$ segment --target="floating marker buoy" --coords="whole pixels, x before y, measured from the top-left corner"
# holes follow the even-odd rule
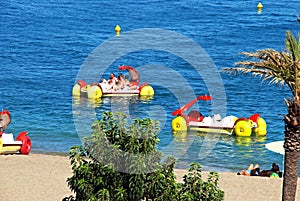
[[[118,25],[116,25],[115,29],[116,35],[119,35],[121,30],[121,27]]]
[[[263,7],[262,3],[260,1],[257,6],[258,9],[262,9]]]
[[[261,2],[259,2],[257,6],[258,12],[258,14],[261,14],[263,6]]]

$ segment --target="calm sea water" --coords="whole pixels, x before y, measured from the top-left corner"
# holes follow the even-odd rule
[[[283,140],[284,124],[282,120],[286,110],[283,99],[291,96],[287,87],[283,88],[262,83],[259,79],[248,76],[235,77],[226,75],[220,70],[224,67],[232,67],[234,63],[244,58],[238,53],[242,51],[253,51],[265,48],[272,48],[280,51],[284,49],[285,32],[290,29],[295,35],[300,31],[300,26],[295,17],[300,14],[300,2],[295,0],[283,1],[268,0],[263,2],[264,7],[261,13],[256,10],[256,1],[194,1],[161,1],[157,0],[141,2],[129,0],[125,1],[82,1],[78,2],[65,0],[58,1],[44,0],[26,2],[14,0],[0,1],[1,29],[0,61],[1,65],[0,107],[11,111],[12,121],[7,130],[17,135],[21,130],[29,131],[33,144],[33,153],[57,152],[67,153],[72,145],[77,145],[81,142],[73,121],[72,105],[93,107],[96,114],[100,115],[104,111],[112,109],[112,105],[118,105],[119,109],[127,111],[130,117],[151,117],[161,121],[162,129],[159,135],[160,141],[159,148],[166,154],[173,154],[178,158],[177,167],[185,167],[192,161],[198,162],[206,169],[229,171],[237,171],[251,163],[258,163],[264,168],[269,168],[272,162],[276,162],[282,167],[282,155],[266,150],[264,144],[275,141]],[[121,34],[138,29],[157,28],[176,32],[190,39],[202,47],[210,57],[219,71],[226,94],[226,114],[241,117],[246,117],[259,112],[268,123],[268,133],[266,138],[239,138],[232,136],[206,135],[197,133],[189,133],[185,135],[173,135],[171,131],[171,112],[181,106],[178,101],[178,96],[186,96],[184,86],[176,79],[168,78],[170,86],[184,90],[173,95],[169,88],[156,82],[161,72],[159,67],[165,66],[175,71],[187,81],[196,95],[208,93],[205,83],[192,70],[189,63],[175,55],[161,51],[149,50],[131,52],[117,59],[106,69],[105,74],[114,71],[118,65],[130,65],[137,67],[150,65],[147,72],[151,80],[156,93],[153,99],[144,101],[137,98],[104,98],[98,103],[91,103],[84,99],[72,100],[71,91],[79,70],[86,59],[97,46],[115,37],[114,29],[117,23],[122,27]],[[210,105],[201,103],[200,107],[202,112],[209,114]],[[191,49],[187,47],[184,53],[192,55]]]

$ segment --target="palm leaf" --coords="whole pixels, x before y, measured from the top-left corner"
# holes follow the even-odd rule
[[[223,70],[228,73],[237,75],[238,73],[245,74],[251,74],[255,76],[260,76],[263,82],[268,80],[270,84],[274,84],[278,85],[283,86],[287,84],[294,96],[298,93],[300,73],[300,60],[299,62],[300,54],[300,36],[296,41],[291,33],[287,30],[286,37],[286,51],[280,52],[270,48],[256,51],[257,52],[241,52],[244,56],[254,59],[252,60],[240,61],[235,63],[236,68],[224,68]]]

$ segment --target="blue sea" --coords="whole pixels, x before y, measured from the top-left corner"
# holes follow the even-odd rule
[[[300,32],[300,25],[296,19],[300,12],[300,2],[296,0],[283,1],[267,0],[262,2],[264,7],[261,11],[257,10],[258,1],[207,0],[169,1],[156,0],[142,1],[127,0],[123,1],[107,1],[33,0],[29,1],[9,0],[0,2],[0,32],[1,36],[0,55],[1,72],[0,99],[0,108],[9,110],[12,116],[12,121],[6,131],[16,135],[22,131],[28,131],[33,144],[32,153],[68,153],[71,146],[81,144],[82,132],[89,132],[89,121],[82,128],[78,124],[78,116],[99,117],[105,111],[123,111],[131,118],[152,118],[161,121],[160,142],[158,147],[165,155],[172,154],[177,158],[177,167],[186,168],[192,162],[199,162],[205,170],[228,171],[236,172],[252,163],[258,163],[264,169],[269,169],[274,161],[283,169],[283,156],[265,149],[266,143],[283,140],[284,132],[283,115],[288,113],[283,99],[292,96],[287,86],[283,87],[262,82],[260,78],[248,75],[236,76],[225,74],[221,69],[235,66],[235,62],[248,59],[239,52],[271,48],[282,51],[285,45],[285,32],[290,29],[295,36]],[[171,113],[197,96],[210,93],[215,103],[198,102],[196,109],[207,115],[217,112],[227,115],[234,115],[238,117],[248,117],[258,112],[267,122],[268,132],[266,137],[239,138],[234,136],[206,134],[192,132],[176,135],[172,134],[171,123],[173,117]],[[98,81],[102,77],[107,78],[110,72],[118,73],[117,69],[118,65],[129,65],[137,68],[140,72],[142,82],[149,82],[155,91],[154,98],[145,100],[138,97],[122,97],[104,98],[95,102],[80,98],[72,98],[72,87],[79,78],[86,78],[88,82]],[[121,35],[115,36],[115,25],[121,25]],[[86,114],[77,113],[85,110]]]

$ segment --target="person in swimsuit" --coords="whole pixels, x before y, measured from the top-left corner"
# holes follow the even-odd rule
[[[126,81],[124,79],[123,74],[119,74],[118,79],[118,81],[116,85],[117,85],[117,89],[124,89]]]
[[[269,177],[280,178],[282,177],[282,172],[280,172],[279,167],[276,163],[272,163],[272,168],[269,170],[264,170],[260,171],[260,168],[258,164],[257,163],[254,167],[251,163],[247,169],[248,170],[242,170],[241,172],[237,173],[238,175],[253,176]]]
[[[114,73],[111,73],[110,75],[110,79],[108,81],[109,86],[109,90],[117,88],[116,87],[116,83],[117,85],[118,80],[115,76]]]
[[[107,80],[103,78],[101,80],[102,87],[106,88],[104,89],[107,90],[111,90],[116,88],[116,84],[117,84],[118,80],[115,76],[114,73],[111,73],[110,76],[111,77]]]
[[[139,88],[138,87],[137,85],[132,85],[129,80],[129,76],[127,75],[125,75],[125,81],[124,79],[125,84],[125,88],[126,87],[131,90],[135,90]]]
[[[255,176],[256,174],[256,170],[259,169],[259,165],[257,163],[254,167],[253,164],[250,164],[246,170],[244,169],[240,172],[237,174],[240,175],[251,176]]]

